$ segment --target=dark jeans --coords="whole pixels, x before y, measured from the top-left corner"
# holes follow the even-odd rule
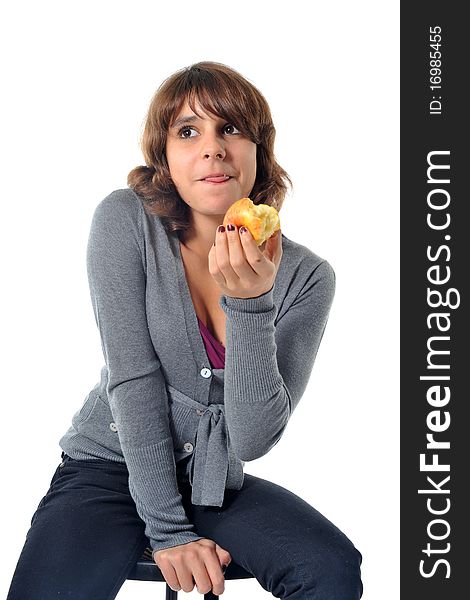
[[[51,600],[57,598],[79,600],[110,600],[116,597],[132,568],[150,542],[144,533],[144,523],[138,515],[128,487],[128,472],[125,464],[102,460],[75,460],[65,455],[55,472],[49,489],[34,514],[11,584],[7,600]],[[255,576],[263,588],[278,598],[293,600],[357,600],[363,595],[360,574],[361,555],[342,532],[304,500],[280,486],[246,473],[244,484],[240,491],[226,490],[223,507],[203,507],[190,504],[190,485],[181,481],[180,488],[186,512],[198,535],[213,540],[230,553],[233,560]]]

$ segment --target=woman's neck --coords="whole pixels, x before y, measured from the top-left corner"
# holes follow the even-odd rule
[[[192,218],[190,228],[183,232],[180,236],[180,241],[186,250],[190,251],[192,255],[207,263],[208,255],[216,239],[216,232],[217,228],[223,221],[224,215],[198,215]]]

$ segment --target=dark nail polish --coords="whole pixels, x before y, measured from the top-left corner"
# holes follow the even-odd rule
[[[217,230],[220,234],[221,233],[225,232],[225,227],[222,225],[220,225]]]
[[[233,231],[235,230],[235,226],[232,224],[228,224],[227,226],[227,230],[229,231]]]

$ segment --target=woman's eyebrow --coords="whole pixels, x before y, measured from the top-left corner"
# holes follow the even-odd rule
[[[183,116],[179,118],[173,123],[172,128],[174,129],[186,123],[190,123],[199,120],[199,117],[198,117],[194,115],[190,116]]]

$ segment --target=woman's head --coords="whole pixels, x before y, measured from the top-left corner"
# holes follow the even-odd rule
[[[220,193],[223,186],[233,197],[232,202],[247,194],[255,204],[265,203],[280,210],[290,181],[288,175],[277,163],[274,156],[275,131],[268,104],[260,92],[236,71],[220,63],[201,62],[175,72],[161,84],[151,101],[146,120],[142,140],[142,149],[147,167],[137,167],[128,175],[128,183],[145,201],[147,212],[161,216],[172,232],[189,228],[189,197],[183,196],[199,189],[191,181],[209,174],[228,171],[227,175],[235,175],[234,180],[222,185],[217,191],[203,183],[205,193]],[[182,116],[189,116],[193,120],[177,123]],[[216,128],[221,134],[215,136]],[[185,171],[188,177],[183,182]],[[178,181],[179,174],[184,176]]]

